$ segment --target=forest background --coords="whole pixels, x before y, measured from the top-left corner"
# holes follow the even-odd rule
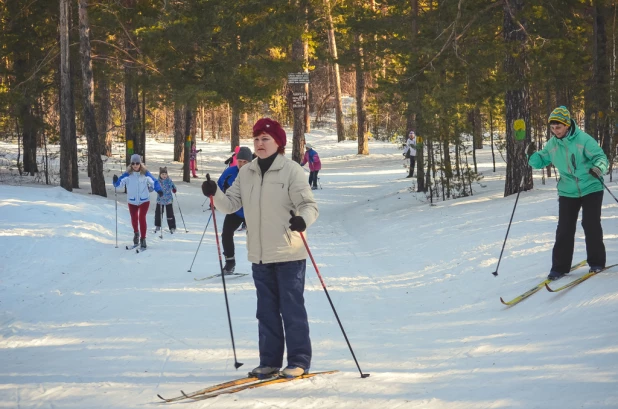
[[[504,196],[532,187],[532,172],[525,159],[524,147],[533,140],[540,146],[551,136],[546,119],[555,105],[567,105],[578,125],[598,141],[613,164],[618,136],[616,101],[616,1],[603,0],[446,0],[337,0],[100,0],[14,0],[0,2],[0,140],[18,145],[17,157],[1,152],[0,171],[38,178],[42,184],[59,184],[68,191],[79,187],[78,160],[86,160],[93,194],[106,196],[102,161],[115,155],[128,162],[131,153],[141,153],[147,164],[146,135],[175,142],[172,160],[187,163],[191,141],[229,140],[231,149],[251,134],[251,126],[260,116],[270,116],[292,130],[290,137],[291,157],[299,162],[304,151],[304,134],[334,122],[338,140],[356,139],[358,155],[369,155],[369,138],[402,143],[411,129],[418,135],[415,189],[445,199],[473,194],[471,181],[478,180],[476,150],[490,147],[507,160]],[[288,83],[288,73],[308,73],[310,83]],[[185,165],[182,179],[190,183],[189,170]],[[546,176],[555,176],[548,167]]]

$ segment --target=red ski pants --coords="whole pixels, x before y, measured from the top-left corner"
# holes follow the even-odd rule
[[[146,221],[146,217],[149,207],[149,202],[144,202],[143,204],[137,205],[128,204],[129,209],[131,217],[131,221],[133,228],[134,232],[138,232],[138,219],[139,221],[139,229],[141,238],[146,238],[147,226]]]

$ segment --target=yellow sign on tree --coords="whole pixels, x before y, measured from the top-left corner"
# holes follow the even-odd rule
[[[518,119],[514,121],[515,139],[516,140],[521,141],[525,140],[526,134],[526,128],[525,121],[522,119]]]

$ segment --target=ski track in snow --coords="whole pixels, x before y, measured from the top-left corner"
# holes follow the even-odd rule
[[[618,271],[603,273],[574,288],[554,295],[543,290],[516,306],[505,309],[498,297],[513,298],[537,284],[548,273],[557,219],[555,178],[542,185],[539,172],[535,171],[535,190],[522,192],[497,277],[493,277],[515,197],[503,198],[504,162],[493,174],[489,149],[477,151],[479,169],[485,179],[473,184],[475,195],[429,205],[427,197],[408,189],[416,180],[405,179],[400,150],[394,145],[371,141],[369,156],[355,155],[356,141],[337,142],[331,131],[316,130],[307,137],[319,152],[324,165],[319,177],[323,189],[314,192],[320,207],[320,219],[307,230],[307,240],[362,369],[372,376],[361,379],[309,258],[305,294],[311,329],[314,371],[338,369],[340,373],[255,389],[196,402],[169,404],[197,408],[462,408],[618,408],[618,324]],[[198,163],[200,177],[189,184],[181,182],[180,164],[167,162],[173,145],[148,139],[149,167],[153,173],[166,164],[176,185],[188,234],[176,206],[178,231],[173,235],[148,233],[149,250],[142,255],[123,250],[133,237],[124,193],[118,193],[118,246],[116,250],[114,193],[110,178],[124,167],[111,160],[106,163],[107,199],[90,196],[84,169],[81,174],[80,188],[73,193],[34,185],[0,187],[0,408],[142,408],[160,404],[156,395],[173,396],[244,375],[258,363],[254,286],[250,275],[226,281],[240,370],[235,370],[220,278],[197,282],[193,279],[218,273],[219,267],[213,225],[208,227],[191,273],[189,268],[210,213],[203,211],[200,187],[206,171],[215,177],[223,171],[228,143],[201,144],[204,160]],[[603,222],[609,264],[616,256],[618,206],[608,194],[604,195]],[[236,232],[237,271],[250,273],[244,232]],[[574,263],[585,258],[584,235],[578,223]],[[147,222],[152,230],[155,208],[151,205]],[[568,281],[586,273],[583,268],[571,273]],[[605,179],[612,191],[618,185]],[[219,227],[224,215],[217,213]]]

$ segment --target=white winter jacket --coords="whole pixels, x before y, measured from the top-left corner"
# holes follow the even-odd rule
[[[263,178],[257,159],[241,168],[237,177],[231,187],[224,194],[218,186],[214,199],[216,208],[226,214],[234,213],[242,207],[247,225],[247,238],[248,258],[251,263],[269,263],[293,261],[306,259],[307,253],[299,233],[289,230],[290,209],[303,218],[308,228],[318,218],[318,209],[311,190],[300,165],[282,155],[277,156]]]
[[[158,192],[162,189],[157,179],[154,178],[150,172],[142,168],[145,170],[138,172],[126,172],[122,175],[120,177],[114,186],[117,188],[123,188],[126,184],[127,192],[127,203],[138,206],[145,202],[149,202],[150,200],[149,193],[151,188]]]
[[[405,155],[408,151],[410,152],[410,156],[416,156],[416,137],[415,135],[413,139],[408,138],[406,142],[406,145],[403,152]]]

